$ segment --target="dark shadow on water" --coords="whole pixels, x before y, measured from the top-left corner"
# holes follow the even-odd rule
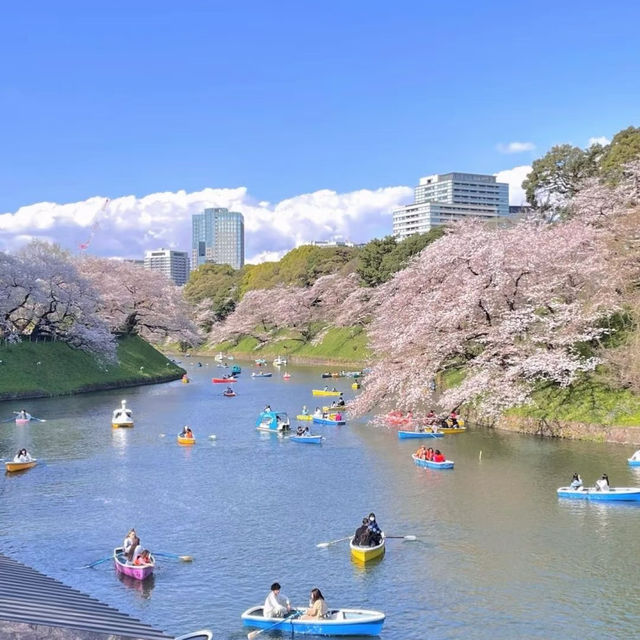
[[[127,587],[138,592],[141,597],[147,599],[151,597],[151,593],[155,585],[155,575],[153,574],[144,580],[138,580],[130,576],[118,573],[116,573],[117,579]]]

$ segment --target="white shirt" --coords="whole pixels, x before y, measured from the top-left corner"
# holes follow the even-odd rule
[[[606,480],[602,479],[598,479],[595,484],[597,490],[604,491],[609,491],[609,486]]]
[[[275,593],[274,591],[270,591],[265,601],[263,609],[263,615],[268,618],[275,617],[281,617],[288,612],[289,606],[289,599],[281,593]]]
[[[640,450],[638,450],[631,456],[631,460],[640,460]]]

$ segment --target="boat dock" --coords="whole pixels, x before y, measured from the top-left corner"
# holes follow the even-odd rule
[[[18,562],[0,554],[0,640],[42,640],[63,638],[67,640],[169,640],[174,638],[85,594]]]

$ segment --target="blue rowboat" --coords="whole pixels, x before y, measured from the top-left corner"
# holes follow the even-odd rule
[[[439,432],[423,431],[425,432],[419,431],[418,432],[412,431],[398,431],[398,439],[408,439],[431,438],[439,438],[444,437],[444,434]]]
[[[640,501],[640,488],[636,487],[623,487],[611,488],[607,491],[599,491],[594,488],[583,488],[561,487],[557,489],[557,496],[563,498],[579,499],[595,501]]]
[[[294,634],[309,634],[331,636],[376,636],[380,634],[385,618],[385,614],[381,612],[368,610],[346,609],[329,610],[327,617],[317,620],[303,620],[295,616],[284,618],[279,623],[277,619],[263,617],[263,606],[255,606],[245,611],[242,615],[243,625],[265,630],[271,628],[275,631]],[[305,611],[304,607],[293,610],[299,616]]]
[[[323,436],[319,435],[303,435],[301,436],[295,435],[290,436],[290,440],[294,442],[312,444],[321,444],[322,440],[323,440]]]
[[[257,372],[259,373],[253,372],[251,375],[251,377],[255,378],[262,377],[272,377],[272,372]]]
[[[426,460],[419,458],[414,454],[411,455],[416,465],[422,467],[434,469],[454,469],[454,462],[449,460],[445,460],[444,462],[435,462],[430,460]]]
[[[346,420],[342,419],[338,420],[333,419],[313,416],[313,423],[319,424],[330,425],[342,425],[346,424]]]
[[[640,459],[629,458],[628,461],[629,466],[634,467],[640,467]]]

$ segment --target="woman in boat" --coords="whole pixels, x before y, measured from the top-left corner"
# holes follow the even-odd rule
[[[310,593],[310,603],[309,607],[301,617],[301,619],[321,619],[326,617],[328,609],[322,593],[318,588],[313,588]]]
[[[134,533],[129,550],[126,556],[127,560],[131,563],[135,563],[135,560],[142,551],[143,550],[140,544],[140,540],[138,536]]]
[[[321,410],[320,407],[316,407],[313,415],[315,416],[313,417],[321,418],[323,415]]]
[[[135,538],[136,534],[135,529],[132,528],[128,533],[123,542],[123,551],[126,556],[129,552],[133,543],[133,539]]]
[[[434,455],[434,451],[433,448],[429,447],[427,450],[425,460],[429,460],[429,461],[433,460]]]
[[[371,512],[368,517],[369,522],[368,526],[369,542],[369,546],[375,546],[379,545],[382,539],[382,531],[378,524],[376,520],[375,513]]]
[[[420,459],[426,459],[427,450],[425,446],[423,445],[419,447],[419,448],[416,452],[416,457]]]
[[[271,412],[272,410],[269,404],[267,404],[264,409],[263,412]]]
[[[270,592],[267,596],[263,608],[263,614],[265,618],[279,618],[283,617],[291,611],[289,599],[281,593],[281,587],[279,583],[276,582],[271,585]]]
[[[432,410],[430,410],[427,415],[426,418],[426,423],[429,425],[435,425],[437,420],[437,416],[435,412]]]
[[[452,410],[449,415],[449,421],[451,422],[451,426],[453,427],[457,427],[458,426],[458,422],[459,414],[454,410]]]
[[[574,473],[571,481],[570,486],[573,489],[580,489],[583,485],[582,479],[578,473]]]
[[[445,462],[446,458],[445,457],[440,451],[441,450],[435,450],[433,457],[433,461],[436,462]]]
[[[607,474],[603,474],[601,478],[596,481],[595,486],[596,491],[609,491],[610,488],[608,476]]]
[[[29,462],[33,461],[31,456],[25,448],[21,449],[21,451],[20,449],[14,458],[14,462]]]

